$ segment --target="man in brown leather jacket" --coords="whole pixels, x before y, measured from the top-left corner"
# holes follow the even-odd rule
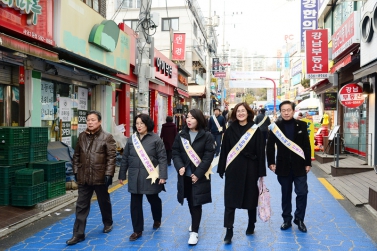
[[[112,184],[112,179],[115,171],[116,143],[112,135],[102,130],[101,123],[101,114],[97,111],[89,111],[86,118],[87,122],[87,130],[80,134],[75,149],[73,160],[73,168],[78,186],[78,198],[76,204],[76,218],[73,230],[73,237],[67,241],[67,245],[73,245],[85,240],[85,232],[86,222],[90,209],[91,199],[95,190],[98,201],[104,226],[103,232],[108,233],[113,229],[112,208],[110,198],[108,191],[108,186]]]

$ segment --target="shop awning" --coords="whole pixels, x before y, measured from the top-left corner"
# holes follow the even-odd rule
[[[187,98],[189,98],[189,94],[185,91],[178,88],[177,87],[177,92],[181,95]]]
[[[348,55],[344,57],[344,58],[340,60],[334,65],[333,66],[330,70],[330,73],[333,73],[343,67],[350,63],[351,63],[352,59],[352,58],[351,54],[348,54]]]
[[[3,33],[0,33],[0,46],[19,52],[32,56],[47,60],[54,62],[58,62],[59,60],[58,53],[51,51],[24,41],[7,35]]]
[[[354,80],[356,80],[360,79],[369,75],[377,72],[377,62],[375,62],[367,66],[362,67],[362,68],[355,72],[353,72],[354,78]]]
[[[190,85],[192,86],[188,86],[188,90],[189,96],[203,96],[205,93],[205,85]]]

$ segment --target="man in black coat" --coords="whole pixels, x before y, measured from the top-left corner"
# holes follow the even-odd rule
[[[291,228],[292,214],[291,216],[292,208],[292,184],[294,181],[296,197],[296,209],[294,215],[294,223],[298,225],[299,230],[303,232],[307,232],[307,229],[304,223],[305,212],[306,210],[308,189],[307,180],[307,174],[311,168],[311,149],[306,122],[293,119],[295,104],[289,101],[284,101],[279,106],[282,117],[282,121],[277,121],[275,126],[279,128],[284,136],[301,148],[303,152],[303,156],[300,156],[297,151],[292,150],[282,143],[270,129],[270,131],[267,143],[267,159],[269,168],[277,175],[277,178],[281,186],[282,196],[282,216],[284,221],[281,226],[281,230],[285,230]],[[277,147],[276,162],[275,159],[275,143]]]
[[[177,128],[175,124],[173,123],[173,119],[171,116],[167,116],[166,121],[166,123],[162,125],[161,133],[160,136],[164,143],[167,157],[168,165],[169,166],[171,165],[172,155],[172,146],[174,142],[175,138],[177,134]]]
[[[221,115],[221,112],[219,108],[215,108],[214,111],[214,115],[210,117],[208,125],[208,127],[211,133],[216,144],[215,156],[217,157],[219,155],[220,151],[221,144],[222,138],[223,133],[225,132],[226,128],[225,118]],[[216,118],[216,122],[215,120]]]

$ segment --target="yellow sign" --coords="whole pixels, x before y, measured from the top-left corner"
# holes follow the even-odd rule
[[[309,139],[311,147],[311,159],[313,160],[315,159],[314,154],[315,143],[314,138],[314,125],[313,121],[305,118],[300,120],[303,121],[307,123],[307,130],[309,135]]]

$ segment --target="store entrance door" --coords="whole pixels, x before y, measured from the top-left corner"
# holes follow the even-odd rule
[[[3,126],[19,126],[20,123],[19,118],[19,89],[17,86],[5,85],[0,85],[0,125]]]

